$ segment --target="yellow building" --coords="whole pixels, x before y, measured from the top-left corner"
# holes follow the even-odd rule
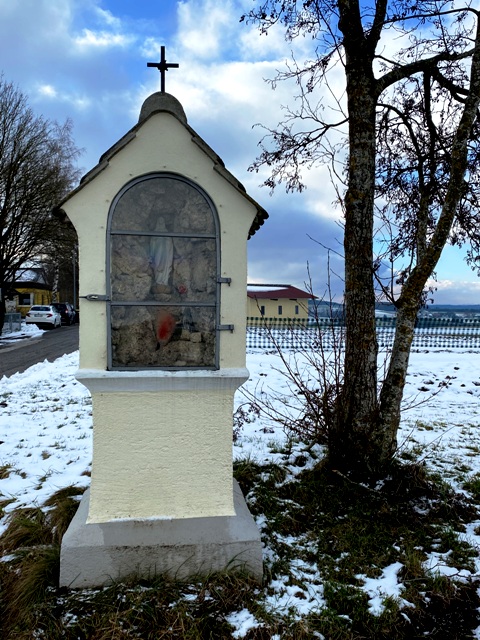
[[[308,301],[316,297],[312,294],[288,284],[247,284],[247,316],[255,318],[265,317],[266,318],[283,318],[308,319]]]
[[[41,304],[51,304],[52,300],[52,291],[51,286],[46,283],[40,269],[30,268],[21,272],[17,277],[16,281],[12,283],[7,294],[7,299],[14,302],[16,311],[21,313],[23,318],[32,305]]]

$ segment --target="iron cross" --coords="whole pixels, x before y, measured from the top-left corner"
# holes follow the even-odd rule
[[[165,91],[165,72],[170,68],[178,68],[180,64],[176,63],[167,63],[165,57],[165,46],[161,46],[161,57],[159,63],[148,62],[146,67],[153,67],[158,68],[161,75],[161,92],[164,93]]]

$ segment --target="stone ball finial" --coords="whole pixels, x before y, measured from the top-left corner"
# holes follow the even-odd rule
[[[140,111],[139,122],[141,122],[154,113],[163,111],[171,113],[177,117],[182,123],[187,124],[187,119],[183,108],[180,102],[175,97],[170,94],[162,92],[157,92],[150,95],[144,102]]]

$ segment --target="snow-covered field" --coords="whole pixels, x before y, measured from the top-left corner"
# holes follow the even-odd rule
[[[47,497],[60,488],[69,485],[88,486],[92,443],[91,401],[87,390],[75,378],[78,362],[78,351],[51,362],[39,363],[24,372],[0,379],[0,501],[12,499],[5,512],[23,506],[41,505]],[[413,353],[405,393],[407,404],[413,405],[404,415],[399,440],[401,447],[414,449],[428,467],[440,473],[455,485],[480,471],[480,372],[478,352],[456,349]],[[249,458],[261,462],[271,460],[279,461],[288,466],[288,456],[277,452],[288,437],[281,427],[261,417],[244,424],[233,447],[233,458]],[[282,366],[278,357],[258,350],[247,353],[247,363],[251,376],[245,387],[255,393],[288,392],[288,381],[282,373]],[[288,593],[288,587],[280,581],[273,587],[272,605],[278,609],[285,602],[290,607],[298,605],[300,615],[304,614],[310,603],[318,608],[322,590],[311,579],[312,591],[299,598]],[[401,590],[397,582],[398,566],[384,567],[382,575],[378,580],[366,580],[364,588],[371,596],[371,610],[380,607],[380,594],[398,596]],[[230,620],[238,630],[234,637],[241,638],[255,622],[245,610]],[[468,526],[467,538],[480,546],[480,539],[473,531],[478,522]],[[236,396],[236,406],[246,402],[240,390]],[[438,571],[442,568],[441,558],[432,558]],[[0,533],[5,529],[5,517],[0,522]],[[480,575],[480,561],[476,569]],[[296,567],[305,575],[302,567]]]

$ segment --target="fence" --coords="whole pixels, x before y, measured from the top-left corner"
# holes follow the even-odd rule
[[[2,332],[9,333],[16,331],[21,331],[21,320],[22,318],[21,313],[11,312],[13,313],[6,313],[5,316],[4,324]]]
[[[317,320],[280,318],[261,318],[247,317],[247,348],[275,349],[275,343],[284,350],[293,350],[315,348],[321,336],[324,349],[331,349],[335,345],[341,347],[344,328],[343,318],[321,318]],[[457,318],[419,318],[416,325],[412,349],[447,348],[480,349],[480,318],[465,319]],[[389,349],[393,343],[396,322],[395,318],[377,318],[376,323],[379,349]]]

